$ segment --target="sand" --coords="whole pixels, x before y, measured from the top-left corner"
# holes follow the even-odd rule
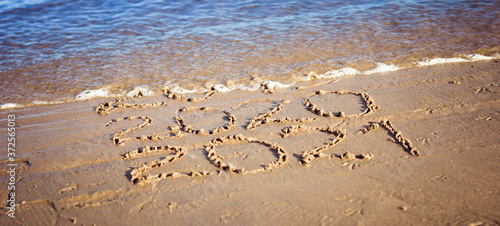
[[[0,111],[0,119],[6,128],[8,115],[16,115],[16,130],[15,219],[8,216],[9,194],[8,185],[10,178],[7,155],[7,128],[0,131],[2,145],[0,225],[104,225],[109,224],[140,225],[210,225],[217,224],[240,225],[409,225],[455,224],[460,225],[499,225],[500,218],[500,63],[496,61],[480,61],[471,63],[451,63],[329,81],[321,80],[299,83],[290,88],[262,92],[234,91],[226,93],[175,95],[165,91],[165,95],[117,100],[107,98],[55,105]]]

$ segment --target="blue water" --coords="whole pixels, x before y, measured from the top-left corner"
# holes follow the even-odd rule
[[[492,55],[500,53],[500,1],[426,1],[422,0],[392,1],[193,1],[174,2],[145,0],[128,1],[110,0],[99,1],[85,0],[57,0],[0,1],[0,103],[30,103],[34,101],[70,100],[82,91],[107,87],[113,93],[121,93],[144,84],[157,92],[165,82],[176,83],[186,87],[202,86],[208,82],[215,84],[229,81],[246,84],[254,77],[283,82],[289,82],[310,72],[323,73],[329,70],[350,67],[360,70],[369,70],[382,63],[405,67],[425,59],[441,57],[446,58],[472,54]]]

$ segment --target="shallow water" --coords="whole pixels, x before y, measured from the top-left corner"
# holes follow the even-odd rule
[[[189,1],[178,3],[149,0],[124,1],[112,0],[99,1],[79,0],[35,0],[18,3],[7,0],[0,3],[0,104],[11,103],[28,104],[37,101],[70,101],[85,90],[107,90],[102,95],[124,94],[138,86],[146,86],[157,94],[165,83],[179,85],[186,88],[202,87],[220,83],[232,88],[233,84],[248,84],[253,80],[257,82],[267,80],[288,83],[299,80],[312,72],[319,74],[348,67],[367,72],[382,63],[400,68],[413,66],[428,59],[461,57],[472,54],[496,57],[500,49],[500,1],[363,1]]]

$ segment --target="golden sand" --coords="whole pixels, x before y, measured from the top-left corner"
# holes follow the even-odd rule
[[[54,225],[59,224],[140,224],[175,225],[196,224],[333,225],[373,224],[390,225],[424,224],[493,225],[500,223],[500,63],[496,61],[480,61],[472,63],[452,63],[336,80],[304,82],[286,89],[258,92],[234,91],[227,93],[209,92],[205,94],[181,95],[164,90],[164,95],[153,97],[136,96],[131,98],[101,99],[56,105],[1,111],[0,117],[5,120],[10,113],[17,117],[16,187],[16,218],[0,217],[1,225],[24,224]],[[8,197],[7,180],[1,180],[1,196]],[[7,160],[3,160],[2,178],[8,178]],[[0,201],[3,214],[7,212],[7,200]],[[5,129],[1,135],[5,141],[7,136]]]

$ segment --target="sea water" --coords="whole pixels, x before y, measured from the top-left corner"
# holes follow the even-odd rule
[[[233,89],[256,90],[262,86],[287,87],[297,81],[392,71],[407,67],[424,66],[445,62],[456,62],[500,58],[500,1],[443,0],[439,1],[425,0],[347,1],[341,0],[291,1],[261,0],[221,1],[91,0],[0,0],[0,106],[5,108],[71,101],[100,97],[130,96],[139,91],[149,95],[159,95],[163,86],[174,92],[202,92],[213,88],[225,93]]]

